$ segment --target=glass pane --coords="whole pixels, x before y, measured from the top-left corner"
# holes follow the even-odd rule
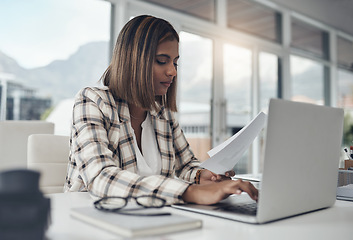
[[[311,60],[295,56],[291,56],[290,61],[291,74],[292,82],[292,100],[296,101],[312,103],[322,105],[324,104],[324,67],[320,64]]]
[[[175,10],[204,19],[215,22],[215,0],[145,0],[143,1],[149,2]]]
[[[296,48],[303,50],[310,53],[315,56],[325,59],[328,59],[328,33],[297,19],[292,18],[291,27],[291,45]]]
[[[353,69],[353,42],[343,38],[339,37],[337,39],[337,58],[338,64],[342,66],[343,67],[350,69]]]
[[[353,73],[345,70],[340,69],[338,72],[338,91],[337,95],[338,99],[337,106],[343,108],[345,113],[344,118],[343,138],[342,142],[342,146],[349,149],[352,145],[353,139]],[[341,158],[342,160],[347,159],[347,156],[342,152]],[[344,167],[344,162],[342,161],[340,166]]]
[[[261,52],[259,56],[260,70],[260,111],[267,111],[268,107],[269,99],[271,98],[275,98],[277,97],[278,87],[278,58],[276,55],[268,53],[262,52]]]
[[[268,114],[268,110],[269,102],[270,98],[277,98],[278,86],[278,58],[276,55],[264,52],[261,52],[259,56],[259,72],[260,78],[259,89],[260,97],[259,95],[260,101],[260,110]],[[259,166],[260,172],[262,172],[263,166],[263,161],[265,145],[265,138],[266,134],[265,129],[260,132],[258,139],[259,143]]]
[[[228,138],[234,134],[247,124],[250,120],[251,110],[251,78],[252,74],[251,69],[251,59],[252,55],[251,50],[228,44],[224,44],[224,91],[227,104],[227,126]],[[249,162],[249,151],[243,157],[236,165],[235,173],[239,174],[248,172]]]
[[[213,47],[212,40],[193,34],[185,32],[180,32],[180,57],[178,74],[179,88],[178,95],[180,96],[179,113],[179,121],[182,128],[196,157],[201,160],[205,160],[208,158],[207,151],[211,149],[210,124],[210,112],[211,93],[213,73]]]
[[[230,1],[227,1],[227,22],[229,27],[252,34],[269,40],[277,42],[281,42],[281,26],[281,14],[269,8],[259,4],[250,1],[238,0],[234,0]]]
[[[337,106],[343,108],[348,109],[353,111],[353,73],[343,70],[338,70],[338,95],[337,93],[338,99]]]
[[[65,105],[52,119],[56,125],[56,131],[60,129],[60,125],[66,124],[63,131],[56,134],[68,134],[70,127],[68,122],[71,117],[72,99],[80,88],[89,85],[96,85],[108,64],[108,44],[110,33],[110,3],[99,0],[35,0],[31,1],[0,1],[0,14],[5,21],[0,21],[0,76],[3,89],[8,88],[2,95],[7,100],[8,114],[8,119],[32,120],[47,117],[53,108]],[[55,114],[57,108],[50,113]],[[0,104],[5,104],[5,99]]]

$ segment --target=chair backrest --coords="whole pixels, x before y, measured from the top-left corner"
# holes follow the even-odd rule
[[[34,134],[40,133],[45,134],[54,134],[54,124],[50,122],[42,121],[0,121],[0,170],[6,170],[14,168],[27,168],[27,143],[29,135]]]
[[[28,162],[27,164],[29,169],[36,170],[41,173],[39,186],[41,190],[45,193],[56,193],[63,192],[67,168],[68,159],[69,155],[69,136],[64,136],[48,134],[34,134],[29,136],[28,141]]]

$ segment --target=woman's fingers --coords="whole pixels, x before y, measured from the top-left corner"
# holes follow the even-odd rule
[[[216,174],[206,169],[203,169],[201,173],[201,179],[200,179],[203,184],[204,181],[208,181],[219,182],[225,180],[230,180],[232,176],[236,175],[234,174],[236,173],[232,170],[228,171],[223,175],[219,174]]]
[[[235,174],[236,173],[232,170],[225,172],[225,174],[223,175],[217,174],[215,180],[217,181],[230,180],[232,176],[233,177]]]
[[[225,173],[226,178],[227,177],[233,177],[235,174],[236,173],[232,170],[228,171]]]
[[[229,180],[219,182],[212,182],[208,184],[202,185],[190,185],[184,193],[182,197],[187,202],[191,202],[199,204],[205,204],[207,205],[216,203],[232,194],[239,194],[242,192],[247,192],[252,199],[257,200],[258,196],[258,192],[256,188],[249,182],[245,182],[241,180],[235,180],[237,181]]]
[[[258,197],[258,191],[251,183],[247,181],[243,181],[239,179],[240,180],[232,181],[225,181],[227,184],[223,187],[225,187],[227,193],[232,194],[241,194],[242,192],[246,192],[253,200],[257,201]]]
[[[258,191],[254,186],[254,185],[247,181],[237,180],[238,181],[234,181],[239,183],[239,189],[242,191],[247,193],[253,200],[257,201],[258,197]]]

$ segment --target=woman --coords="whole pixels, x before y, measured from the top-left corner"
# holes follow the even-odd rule
[[[123,28],[118,37],[111,62],[102,78],[105,88],[85,88],[78,93],[74,106],[71,139],[71,147],[68,170],[65,187],[65,191],[88,191],[94,196],[102,197],[107,196],[135,197],[142,195],[153,195],[165,199],[168,204],[191,202],[202,204],[213,204],[225,198],[231,194],[238,194],[245,190],[253,199],[257,200],[257,190],[248,182],[230,180],[230,176],[234,175],[233,171],[227,172],[225,176],[218,175],[199,167],[199,162],[194,156],[174,115],[177,110],[176,103],[176,88],[177,62],[179,58],[178,46],[179,38],[173,27],[166,20],[144,15],[133,18]]]

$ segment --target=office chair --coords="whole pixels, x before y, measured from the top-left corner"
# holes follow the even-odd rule
[[[0,121],[0,170],[9,170],[15,168],[27,168],[27,146],[28,136],[32,134],[54,134],[54,123],[43,121],[15,121],[9,120],[7,121]]]
[[[41,190],[45,193],[56,193],[63,192],[63,189],[65,181],[69,152],[69,136],[64,136],[48,134],[34,134],[29,136],[28,141],[28,168],[30,169],[39,171],[41,173],[39,185]]]

